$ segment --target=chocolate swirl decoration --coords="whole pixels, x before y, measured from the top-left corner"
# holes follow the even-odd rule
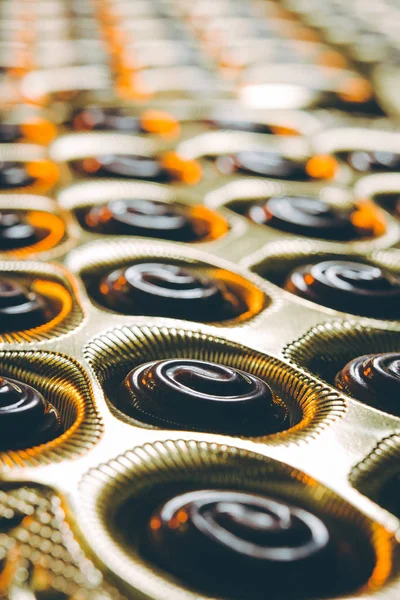
[[[295,234],[316,238],[339,241],[347,241],[358,237],[374,235],[372,229],[358,227],[351,218],[356,211],[356,207],[348,209],[333,207],[317,198],[284,196],[286,197],[273,197],[262,203],[251,206],[247,213],[248,218],[256,223],[270,226],[279,230]]]
[[[44,399],[41,393],[32,387],[20,381],[0,376],[0,450],[22,449],[41,444],[53,439],[61,434],[63,430],[60,417],[54,406]]]
[[[202,238],[208,236],[209,228],[205,222],[191,217],[190,208],[175,202],[169,203],[137,198],[139,199],[123,199],[112,201],[104,205],[92,207],[86,210],[82,222],[87,229],[101,233],[119,235],[131,235],[151,237],[169,240],[185,242],[197,241]]]
[[[29,290],[18,282],[9,278],[0,277],[0,332],[3,333],[27,329],[41,325],[49,320],[47,303],[44,297]]]
[[[311,301],[337,310],[363,316],[384,319],[397,319],[400,315],[400,278],[382,268],[365,263],[342,260],[328,260],[313,264],[308,264],[300,266],[293,270],[285,281],[284,288],[294,294]]]
[[[6,211],[0,210],[0,250],[6,251],[30,245],[38,241],[39,238],[36,230],[24,217],[22,213],[14,211]]]
[[[234,318],[246,310],[241,299],[230,293],[223,282],[204,276],[197,275],[192,271],[173,264],[161,263],[140,263],[121,269],[115,270],[108,274],[101,280],[99,288],[100,295],[99,300],[102,304],[120,313],[132,315],[138,315],[161,316],[206,322],[217,321]]]
[[[173,177],[169,170],[165,168],[159,158],[140,155],[131,155],[105,154],[99,156],[88,158],[82,160],[72,161],[72,166],[78,171],[87,175],[99,177],[107,177],[128,178],[165,183],[171,181]]]
[[[336,386],[347,394],[366,404],[394,415],[400,417],[400,405],[399,401],[400,387],[400,353],[378,353],[380,354],[363,355],[352,360],[341,369],[336,376],[335,381]]]
[[[118,406],[126,413],[155,424],[183,429],[200,430],[237,435],[257,436],[279,432],[290,427],[287,406],[275,396],[268,384],[259,378],[246,372],[221,364],[189,359],[167,359],[143,364],[130,371],[124,380]]]
[[[376,151],[355,150],[349,151],[338,152],[337,155],[340,159],[346,162],[355,170],[362,173],[377,172],[392,172],[399,171],[400,167],[400,154],[395,153],[388,151]]]
[[[277,498],[266,497],[250,493],[220,489],[202,489],[183,493],[165,501],[152,515],[148,523],[144,543],[160,565],[189,584],[214,594],[244,598],[312,598],[332,581],[335,571],[335,552],[329,529],[319,517],[304,509]]]
[[[27,171],[25,166],[22,162],[0,161],[0,189],[14,189],[31,185],[35,180]]]

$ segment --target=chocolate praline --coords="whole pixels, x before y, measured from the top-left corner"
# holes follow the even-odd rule
[[[0,446],[1,450],[21,449],[47,442],[59,436],[63,430],[60,416],[54,406],[47,401],[38,390],[22,382],[6,377],[0,377]]]
[[[39,240],[38,235],[35,228],[27,221],[22,213],[10,211],[0,210],[0,249],[5,251],[23,247],[33,244]]]
[[[144,553],[160,566],[199,591],[228,598],[252,598],[277,600],[283,598],[292,600],[321,598],[346,588],[352,590],[361,584],[360,559],[352,555],[351,544],[338,539],[324,519],[294,503],[279,498],[226,489],[198,489],[179,494],[165,500],[151,515],[142,536],[142,546]],[[372,570],[373,558],[363,551],[364,567],[368,573]]]
[[[18,282],[9,278],[0,277],[0,332],[3,333],[32,328],[41,325],[49,320],[49,309],[45,298],[40,295],[29,290]]]
[[[306,264],[295,268],[287,278],[284,284],[284,289],[296,295],[321,305],[341,311],[363,316],[384,319],[396,319],[400,317],[400,278],[384,269],[370,264],[345,260],[328,260],[313,264]]]
[[[376,151],[354,150],[352,151],[346,151],[338,152],[337,154],[339,158],[347,162],[352,168],[361,173],[376,172],[392,172],[400,170],[400,154],[388,151]]]
[[[247,150],[228,155],[221,155],[216,159],[216,163],[219,170],[225,174],[229,174],[234,172],[238,172],[261,177],[285,179],[289,180],[308,181],[310,177],[306,170],[306,166],[304,162],[295,160],[288,158],[277,152],[266,150]]]
[[[99,286],[99,301],[104,305],[122,314],[160,316],[207,322],[224,320],[236,317],[246,310],[244,303],[239,297],[233,295],[222,281],[201,275],[197,275],[194,271],[177,265],[165,263],[139,263],[128,267],[115,270],[103,277]]]
[[[175,202],[170,203],[144,199],[122,199],[110,202],[106,204],[86,209],[82,222],[85,227],[92,231],[117,235],[130,235],[143,236],[185,242],[196,241],[208,235],[209,227],[205,221],[192,217],[190,208]]]
[[[174,179],[169,170],[165,168],[159,158],[141,155],[127,154],[105,154],[71,162],[73,167],[80,172],[90,176],[128,178],[154,181],[160,183],[166,183]]]
[[[35,182],[35,178],[29,175],[23,162],[2,161],[0,164],[0,189],[13,189],[28,186]]]
[[[141,420],[162,426],[173,426],[179,429],[203,430],[236,435],[252,435],[257,436],[282,431],[290,427],[287,407],[273,392],[267,383],[254,375],[225,365],[199,360],[177,358],[150,362],[139,366],[130,371],[123,381],[118,403],[122,411]]]
[[[338,388],[347,394],[366,404],[394,415],[400,417],[400,404],[399,400],[400,388],[400,353],[380,353],[360,356],[347,363],[337,374],[335,378],[335,383]]]
[[[347,241],[359,237],[372,235],[372,231],[354,225],[352,217],[356,209],[355,207],[347,209],[333,207],[317,198],[307,197],[295,197],[285,196],[283,197],[273,197],[261,203],[254,204],[247,212],[248,218],[257,223],[266,225],[287,232],[321,239]]]

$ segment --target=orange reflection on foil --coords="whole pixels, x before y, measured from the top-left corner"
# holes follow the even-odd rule
[[[164,138],[176,137],[180,134],[180,126],[178,121],[171,114],[166,111],[158,110],[152,109],[154,110],[148,110],[143,113],[140,119],[141,127],[149,133],[157,134]]]
[[[30,255],[48,250],[56,246],[61,241],[65,234],[65,226],[64,222],[59,216],[43,211],[28,211],[25,216],[27,222],[36,229],[41,229],[47,231],[46,235],[42,239],[35,243],[25,247],[4,251],[4,254],[18,258],[24,258]]]
[[[204,242],[211,241],[220,238],[228,232],[229,228],[227,221],[219,214],[202,205],[196,205],[191,207],[190,214],[191,218],[193,218],[194,222],[199,221],[199,229],[206,229],[208,233],[204,236],[199,236],[199,241]],[[197,226],[195,222],[193,226]]]
[[[335,158],[329,155],[318,155],[311,158],[307,161],[306,167],[306,171],[310,177],[317,179],[332,179],[336,174],[339,168],[339,164]]]
[[[25,167],[27,172],[35,181],[25,188],[20,188],[30,192],[41,193],[49,191],[56,183],[59,178],[59,170],[56,164],[48,160],[39,160],[26,163]]]
[[[177,153],[173,151],[165,153],[161,160],[163,167],[169,171],[174,178],[188,185],[195,185],[200,181],[202,174],[202,170],[200,165],[196,160],[183,158]]]
[[[161,520],[157,517],[153,517],[150,521],[150,527],[153,531],[155,530],[159,530],[161,527]]]
[[[358,103],[362,103],[367,101],[371,99],[372,95],[372,89],[370,84],[367,80],[359,78],[352,78],[344,82],[339,91],[338,94],[342,99],[346,101]]]
[[[57,130],[54,124],[47,120],[35,117],[22,123],[20,127],[24,137],[28,140],[36,143],[45,145],[51,142],[55,138],[57,134]]]
[[[365,230],[366,234],[377,237],[383,235],[386,231],[386,221],[383,213],[371,200],[360,200],[360,201],[355,202],[357,209],[351,216],[351,220],[354,226],[362,230]]]

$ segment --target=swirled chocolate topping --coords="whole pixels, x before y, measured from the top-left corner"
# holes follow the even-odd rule
[[[312,264],[306,264],[294,269],[287,279],[284,285],[285,289],[296,295],[321,305],[341,311],[363,316],[384,319],[397,319],[400,315],[400,278],[379,267],[364,263],[354,262],[347,260],[330,260]]]
[[[199,360],[183,359],[170,359],[147,363],[139,366],[130,371],[123,382],[119,405],[124,412],[143,420],[143,416],[155,424],[175,426],[179,429],[203,430],[240,435],[260,435],[274,433],[290,428],[287,408],[282,401],[275,396],[268,384],[259,378],[246,372],[224,365]]]
[[[400,168],[400,154],[387,151],[372,151],[357,150],[337,153],[338,157],[347,162],[352,168],[361,173],[376,172],[387,172],[398,171]]]
[[[209,228],[205,222],[191,217],[190,208],[175,202],[169,203],[143,199],[123,199],[113,201],[101,206],[95,206],[87,210],[84,217],[84,224],[88,229],[103,233],[122,235],[136,235],[185,242],[196,241],[209,234]]]
[[[149,547],[158,563],[188,583],[228,597],[287,598],[313,598],[320,589],[323,579],[331,581],[334,573],[335,552],[329,529],[319,517],[304,509],[281,500],[237,491],[203,489],[181,494],[166,501],[153,513],[149,521],[146,534]]]
[[[0,277],[0,332],[3,333],[10,331],[22,330],[27,329],[41,325],[49,320],[47,313],[48,309],[45,299],[40,295],[30,291],[18,282],[8,278]]]
[[[24,163],[7,161],[2,161],[0,164],[0,189],[13,189],[27,186],[32,184],[35,180],[27,171]]]
[[[230,293],[224,283],[208,277],[197,275],[192,271],[177,265],[161,263],[140,263],[125,268],[112,271],[101,280],[99,288],[100,295],[99,299],[102,304],[118,312],[125,314],[136,314],[154,316],[161,316],[207,322],[216,321],[233,318],[243,312],[245,308],[241,299]]]
[[[106,154],[72,162],[75,169],[87,175],[99,177],[109,177],[128,178],[153,181],[163,183],[170,181],[173,178],[170,172],[164,167],[159,158],[140,155],[129,155]]]
[[[24,217],[21,213],[9,211],[0,211],[0,250],[9,250],[26,246],[33,244],[39,240],[35,229]]]
[[[25,448],[44,443],[55,438],[62,433],[61,419],[55,407],[45,400],[43,396],[34,388],[22,382],[5,377],[0,377],[0,446],[2,450]]]
[[[352,360],[343,367],[336,376],[335,381],[336,386],[349,395],[371,406],[400,417],[400,403],[399,399],[400,391],[400,353],[382,353],[378,354],[364,355]]]
[[[267,225],[280,230],[300,235],[330,240],[346,241],[363,236],[373,235],[373,230],[366,228],[360,227],[352,220],[356,207],[350,209],[336,208],[316,198],[300,197],[287,197],[273,197],[261,204],[256,204],[250,207],[247,216],[254,222]]]
[[[274,178],[292,180],[306,180],[310,179],[305,167],[305,163],[296,161],[288,158],[274,151],[250,150],[246,151],[241,151],[231,155],[225,155],[219,156],[216,162],[218,169],[225,174],[237,172],[253,175],[260,177]]]
[[[0,143],[11,143],[19,140],[22,136],[20,125],[7,122],[0,122]]]

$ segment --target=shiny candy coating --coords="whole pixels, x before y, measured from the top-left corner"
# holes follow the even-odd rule
[[[274,394],[268,384],[256,376],[228,366],[204,361],[187,359],[170,359],[147,363],[139,366],[130,371],[124,380],[119,405],[124,412],[159,425],[173,425],[180,429],[204,430],[239,435],[261,435],[279,432],[290,427],[287,407]]]
[[[176,203],[167,203],[144,199],[122,199],[112,201],[105,205],[91,207],[85,213],[83,222],[86,227],[97,232],[120,235],[133,235],[151,237],[176,241],[195,241],[204,237],[209,233],[207,224],[199,219],[192,218],[190,208]]]
[[[170,172],[166,169],[158,158],[139,155],[129,155],[105,154],[94,158],[90,158],[80,161],[75,161],[75,167],[80,171],[86,174],[96,176],[127,178],[145,180],[149,180],[161,183],[169,182],[173,178]]]
[[[354,150],[355,151],[342,152],[338,153],[338,157],[347,162],[355,170],[362,173],[375,172],[394,172],[400,170],[400,155],[389,151],[376,151]]]
[[[14,331],[26,329],[38,326],[44,323],[48,320],[47,315],[47,305],[45,300],[42,296],[30,291],[18,282],[8,278],[0,277],[0,332],[4,333],[10,331]]]
[[[0,377],[0,444],[1,450],[24,448],[44,443],[56,437],[62,433],[62,426],[60,417],[57,411],[37,390],[22,382],[5,377]]]
[[[314,597],[323,585],[323,577],[331,581],[334,570],[334,549],[329,530],[320,518],[308,511],[281,500],[237,491],[204,489],[181,494],[166,501],[152,514],[147,531],[148,543],[159,564],[191,584],[228,597],[295,598]]]
[[[109,131],[116,131],[135,134],[142,133],[139,119],[128,114],[122,108],[114,107],[86,106],[86,108],[77,112],[73,118],[72,122],[74,129],[86,131],[92,130]]]
[[[313,264],[308,264],[297,267],[287,278],[284,285],[285,289],[296,295],[321,305],[341,311],[363,316],[385,319],[395,319],[400,317],[400,278],[381,268],[365,263],[353,262],[349,260],[328,260]]]
[[[238,172],[261,177],[274,178],[290,180],[309,180],[310,178],[306,171],[304,162],[298,162],[283,156],[277,152],[272,151],[252,150],[238,152],[232,155],[223,155],[218,157],[216,162],[219,170],[225,174],[229,174],[234,172]]]
[[[341,371],[336,375],[335,382],[336,386],[349,395],[366,404],[394,415],[400,417],[400,353],[381,353],[379,354],[365,355],[356,358],[347,363]]]
[[[139,263],[123,269],[118,269],[105,276],[101,281],[99,289],[100,293],[99,299],[101,303],[112,309],[124,314],[134,314],[154,316],[161,316],[209,322],[233,318],[245,310],[239,298],[229,292],[224,283],[205,276],[201,276],[190,270],[173,264],[155,263]]]
[[[247,215],[254,222],[267,225],[276,229],[300,235],[330,240],[347,241],[362,236],[372,235],[372,231],[367,229],[359,228],[353,223],[352,218],[355,208],[347,209],[335,208],[316,198],[283,196],[285,197],[272,197],[261,204],[257,203],[250,208]]]
[[[0,250],[4,251],[22,247],[33,244],[39,239],[35,229],[24,217],[21,213],[1,210],[0,213]]]
[[[19,162],[4,161],[0,163],[0,189],[13,189],[27,186],[32,184],[35,180],[32,176],[29,175],[23,163]]]

